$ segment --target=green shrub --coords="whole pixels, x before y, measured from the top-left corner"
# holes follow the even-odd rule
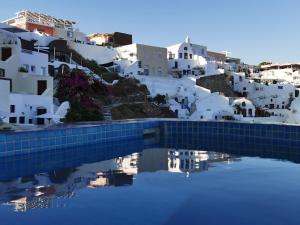
[[[22,67],[20,67],[19,70],[19,72],[28,73],[28,70],[26,68]]]
[[[159,94],[157,95],[152,99],[159,104],[165,104],[166,102],[165,95],[161,95]]]
[[[120,77],[117,73],[105,72],[104,71],[101,75],[101,76],[106,82],[111,83],[115,80],[120,80],[125,78]]]
[[[146,85],[141,85],[138,80],[129,78],[129,79],[118,80],[120,81],[115,85],[114,85],[112,90],[112,94],[117,97],[122,97],[130,95],[148,95],[149,93],[149,91]]]

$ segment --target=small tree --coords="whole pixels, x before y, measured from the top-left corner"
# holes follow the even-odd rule
[[[266,65],[271,65],[273,63],[271,62],[267,62],[266,61],[259,63],[258,67],[259,66],[260,67]]]
[[[155,96],[153,100],[159,104],[166,104],[166,100],[165,95],[161,95],[159,94]]]

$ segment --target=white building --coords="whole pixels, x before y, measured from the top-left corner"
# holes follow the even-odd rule
[[[232,73],[233,75],[232,83],[233,87],[233,90],[242,94],[250,100],[252,101],[255,106],[264,109],[268,110],[279,109],[286,109],[290,104],[292,99],[295,95],[296,91],[295,86],[287,82],[275,83],[271,82],[260,83],[260,80],[247,78],[244,74],[239,73]]]
[[[232,105],[234,109],[234,114],[237,115],[242,115],[244,117],[254,117],[255,115],[256,109],[252,102],[249,100],[245,98],[237,98],[239,99],[235,99],[232,103]]]
[[[230,106],[229,98],[219,95],[219,93],[213,93],[208,96],[197,101],[196,102],[196,107],[197,109],[190,117],[191,120],[197,120],[195,121],[202,120],[229,120],[233,119],[234,113],[234,111],[231,105]]]
[[[185,42],[181,43],[171,46],[167,47],[168,59],[168,69],[170,74],[180,77],[184,75],[204,75],[207,64],[206,57],[207,59],[207,47],[200,45],[192,44],[188,36],[185,41]]]
[[[259,73],[250,74],[252,75],[250,76],[254,78],[252,79],[256,79],[260,80],[260,82],[264,83],[268,82],[269,83],[274,83],[287,82],[291,84],[298,85],[296,86],[300,85],[300,75],[299,70],[294,70],[291,68],[287,68],[285,69],[274,69],[262,71]]]
[[[14,124],[47,124],[55,121],[57,122],[66,115],[68,104],[64,104],[65,110],[60,109],[56,111],[57,107],[53,103],[53,78],[48,73],[48,55],[41,52],[22,49],[20,38],[16,34],[0,29],[0,84],[3,89],[0,100],[0,111],[2,115],[1,117],[4,122],[8,122]],[[64,115],[57,115],[56,112],[62,112],[65,111]]]
[[[295,123],[299,124],[300,122],[300,98],[298,97],[294,99],[291,104],[291,110],[287,120],[288,123]]]
[[[133,45],[128,45],[116,48],[118,55],[115,62],[120,68],[120,73],[126,75],[149,75],[166,76],[168,75],[167,62],[167,49],[159,47],[139,44],[131,44]]]

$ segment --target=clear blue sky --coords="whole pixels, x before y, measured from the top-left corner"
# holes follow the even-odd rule
[[[80,29],[87,33],[120,31],[134,34],[134,42],[162,46],[166,46],[181,42],[189,35],[193,43],[206,45],[211,50],[217,51],[228,50],[236,57],[241,57],[246,63],[255,63],[266,60],[277,62],[300,62],[300,0],[253,0],[249,1],[243,0],[120,0],[88,0],[84,1],[78,0],[8,0],[0,8],[0,20],[12,17],[17,10],[28,9],[68,19],[72,19],[80,22]]]

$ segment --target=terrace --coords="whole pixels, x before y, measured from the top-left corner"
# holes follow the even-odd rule
[[[16,13],[16,17],[3,21],[3,23],[12,24],[18,24],[31,23],[46,26],[60,28],[66,29],[69,28],[73,28],[73,26],[77,24],[76,22],[69,20],[62,19],[52,16],[41,13],[38,13],[30,11],[25,10]]]

